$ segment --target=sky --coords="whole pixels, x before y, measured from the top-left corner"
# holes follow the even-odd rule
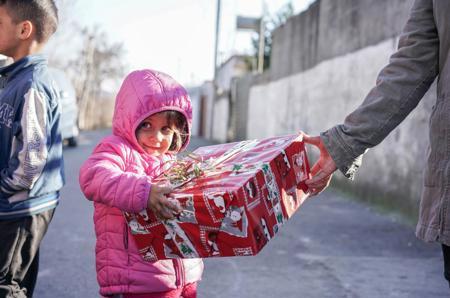
[[[124,42],[125,51],[125,59],[130,70],[146,68],[150,68],[166,72],[186,86],[200,85],[203,81],[212,79],[214,71],[214,49],[217,0],[211,0],[77,0],[72,8],[77,21],[84,26],[97,26],[105,32],[111,42]],[[295,13],[299,13],[315,0],[221,0],[221,10],[218,57],[220,62],[235,54],[252,53],[251,40],[252,33],[248,31],[236,31],[236,15],[255,17],[260,17],[265,6],[269,14],[273,15],[289,2],[293,4]]]

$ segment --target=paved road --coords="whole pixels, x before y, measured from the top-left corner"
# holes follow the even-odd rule
[[[383,215],[364,205],[350,200],[333,190],[328,190],[321,196],[306,202],[257,257],[205,259],[205,273],[199,288],[198,298],[227,298],[231,297],[248,298],[359,298],[437,298],[450,296],[448,286],[442,277],[442,261],[439,246],[420,242],[414,236],[414,227],[404,223],[395,216]],[[106,131],[83,133],[79,148],[65,150],[67,183],[62,192],[62,199],[41,249],[41,266],[35,298],[83,298],[98,297],[94,263],[94,235],[92,219],[92,206],[82,195],[78,187],[78,168]],[[203,140],[193,140],[193,147],[206,144]]]

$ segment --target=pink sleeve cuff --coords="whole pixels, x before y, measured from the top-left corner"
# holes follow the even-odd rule
[[[150,180],[146,177],[147,178],[141,179],[138,183],[141,185],[138,185],[136,190],[135,197],[136,198],[134,207],[132,208],[136,211],[134,212],[139,212],[147,208],[149,196],[151,189],[151,184]]]

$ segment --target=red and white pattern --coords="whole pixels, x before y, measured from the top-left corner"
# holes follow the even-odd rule
[[[177,188],[170,194],[171,198],[179,202],[184,210],[176,219],[160,222],[149,212],[142,212],[138,214],[125,213],[131,232],[144,259],[150,261],[159,259],[255,255],[272,239],[279,229],[307,198],[305,181],[309,176],[309,165],[303,141],[299,135],[285,136],[202,147],[193,152],[203,159],[203,174]],[[162,175],[159,180],[167,179]]]

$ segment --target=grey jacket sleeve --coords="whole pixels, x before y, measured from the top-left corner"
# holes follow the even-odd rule
[[[369,93],[361,105],[354,111],[347,116],[344,123],[336,126],[322,133],[321,137],[326,147],[338,168],[347,177],[352,180],[362,161],[362,156],[368,149],[378,144],[415,108],[438,74],[439,70],[438,62],[439,46],[439,40],[433,13],[433,0],[416,0],[411,10],[410,15],[399,41],[398,50],[392,55],[388,64],[379,74],[375,86]]]

